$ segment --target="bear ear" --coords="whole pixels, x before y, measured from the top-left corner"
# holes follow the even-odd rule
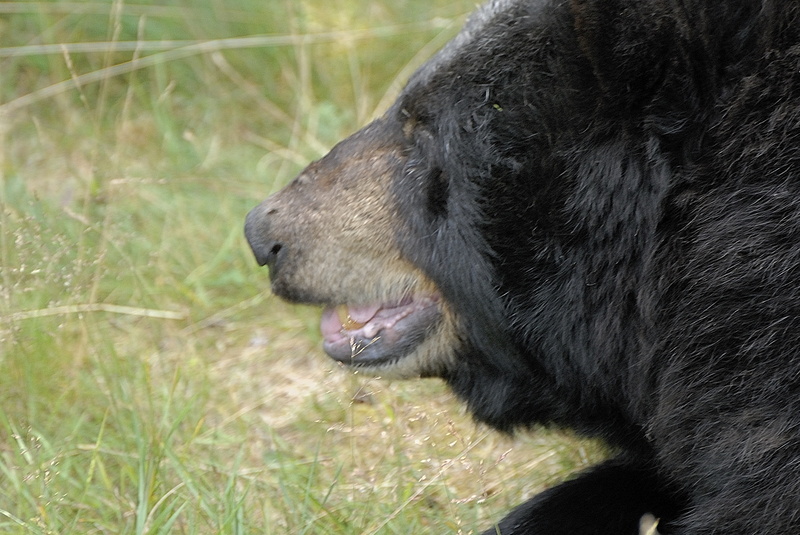
[[[579,46],[591,64],[600,87],[607,99],[627,107],[648,98],[665,76],[665,70],[672,61],[677,37],[677,18],[671,8],[671,2],[660,0],[570,0]]]

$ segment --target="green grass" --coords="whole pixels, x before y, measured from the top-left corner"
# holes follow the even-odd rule
[[[513,440],[476,426],[438,381],[389,382],[344,374],[320,353],[316,311],[284,304],[269,295],[266,270],[256,268],[241,234],[245,212],[333,144],[383,110],[412,69],[455,33],[473,0],[311,1],[278,0],[137,2],[91,0],[86,2],[7,2],[0,4],[0,393],[0,532],[8,533],[75,534],[107,533],[358,534],[467,533],[489,525],[510,507],[601,455],[600,448],[559,433],[537,432]]]

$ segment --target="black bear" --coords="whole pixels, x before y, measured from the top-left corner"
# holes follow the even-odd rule
[[[506,432],[540,423],[569,427],[585,435],[604,438],[618,454],[610,460],[531,499],[486,533],[517,534],[637,534],[641,518],[657,518],[661,534],[785,534],[800,531],[800,3],[794,0],[493,0],[474,13],[460,34],[417,71],[387,113],[341,143],[247,216],[246,235],[260,265],[269,265],[273,291],[284,299],[323,306],[321,325],[326,353],[347,366],[385,376],[437,376],[446,381],[479,420]]]

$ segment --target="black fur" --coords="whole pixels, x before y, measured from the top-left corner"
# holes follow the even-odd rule
[[[633,533],[640,514],[661,509],[661,533],[785,534],[800,526],[800,239],[800,10],[794,1],[730,2],[617,1],[499,2],[479,15],[470,39],[450,46],[412,79],[388,117],[413,117],[415,124],[409,148],[413,165],[396,181],[397,200],[415,230],[403,239],[407,255],[433,277],[447,298],[466,319],[469,344],[445,378],[478,418],[504,430],[541,422],[559,424],[608,441],[627,455],[624,469],[614,462],[532,500],[501,525],[502,533]],[[420,182],[435,181],[428,189],[414,187]]]
[[[656,514],[662,535],[774,535],[800,531],[800,63],[800,3],[796,0],[494,0],[474,14],[461,34],[416,73],[391,109],[343,152],[376,146],[393,154],[379,174],[389,178],[401,254],[433,280],[460,323],[458,354],[422,372],[440,374],[480,420],[506,432],[542,423],[567,427],[608,441],[619,456],[530,500],[487,534],[636,534],[642,514]],[[248,235],[256,250],[270,224],[263,222],[279,206],[274,200],[248,217]],[[346,163],[323,159],[309,176]],[[326,175],[321,189],[337,181]]]

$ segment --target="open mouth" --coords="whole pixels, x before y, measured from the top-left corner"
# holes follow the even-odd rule
[[[321,320],[321,330],[323,337],[323,349],[333,359],[349,366],[375,366],[393,363],[410,354],[435,328],[441,315],[438,295],[417,295],[392,304],[355,305],[342,305],[326,308],[323,312]]]

